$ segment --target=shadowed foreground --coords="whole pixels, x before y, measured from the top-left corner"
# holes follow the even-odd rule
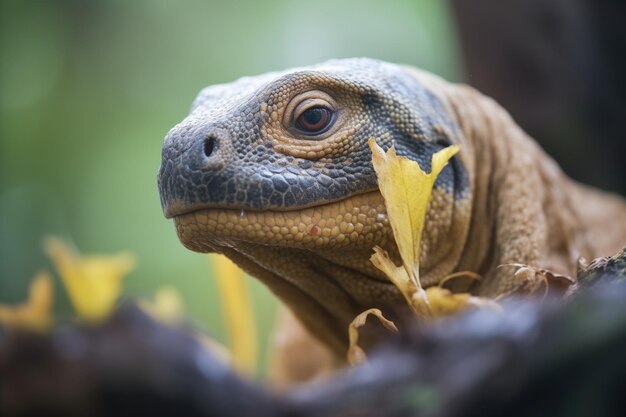
[[[156,322],[132,305],[125,306],[100,327],[71,325],[59,326],[49,336],[26,333],[5,333],[0,336],[0,416],[62,415],[67,416],[178,415],[195,416],[230,416],[239,415],[270,416],[497,416],[548,415],[552,416],[619,415],[626,413],[626,401],[621,388],[626,378],[626,283],[626,253],[625,249],[620,255],[592,262],[589,268],[578,275],[584,291],[570,301],[511,300],[505,304],[503,315],[485,310],[470,313],[411,331],[409,335],[394,340],[371,356],[368,364],[347,371],[324,383],[309,386],[278,396],[242,380],[198,343],[185,329],[175,329]]]

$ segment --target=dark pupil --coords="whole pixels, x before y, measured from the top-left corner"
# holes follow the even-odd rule
[[[315,125],[320,122],[323,116],[323,114],[324,110],[319,108],[313,108],[305,111],[302,116],[303,116],[305,123],[309,125]]]

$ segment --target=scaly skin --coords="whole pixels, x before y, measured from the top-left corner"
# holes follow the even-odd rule
[[[429,287],[455,271],[474,271],[484,278],[470,289],[477,294],[493,296],[509,293],[518,285],[508,268],[496,269],[500,264],[523,263],[567,274],[573,273],[580,255],[589,258],[615,252],[626,243],[626,203],[618,197],[580,186],[567,179],[555,163],[525,134],[498,105],[469,87],[454,85],[415,69],[367,59],[348,59],[237,80],[233,83],[208,87],[199,94],[189,116],[167,134],[158,182],[165,216],[174,218],[178,235],[183,244],[194,251],[223,253],[265,284],[292,309],[307,328],[340,357],[346,352],[348,323],[361,311],[376,306],[401,326],[407,313],[405,302],[394,286],[369,261],[373,246],[379,245],[400,262],[372,166],[367,140],[373,136],[385,150],[394,144],[399,154],[419,162],[428,171],[432,153],[451,144],[461,144],[461,151],[439,175],[428,211],[422,244],[421,263],[422,283]],[[318,135],[305,135],[295,123],[303,107],[321,104],[334,112],[331,127]],[[370,334],[370,344],[378,337]]]

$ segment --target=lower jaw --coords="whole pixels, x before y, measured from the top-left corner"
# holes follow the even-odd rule
[[[241,241],[263,245],[312,249],[349,247],[354,249],[363,248],[370,249],[388,235],[390,229],[383,200],[379,192],[375,191],[349,197],[345,199],[330,203],[298,210],[284,211],[250,211],[235,209],[204,209],[177,216],[174,219],[178,235],[183,244],[194,251],[209,252],[212,246],[226,244],[236,247],[236,242]]]

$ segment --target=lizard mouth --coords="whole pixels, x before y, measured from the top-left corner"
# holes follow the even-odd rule
[[[187,206],[184,210],[171,210],[169,217],[173,217],[179,238],[183,244],[194,251],[211,252],[214,245],[222,245],[231,242],[243,241],[271,246],[298,247],[311,249],[320,248],[332,248],[350,245],[351,248],[364,247],[370,249],[388,235],[390,230],[383,200],[379,190],[354,195],[335,201],[296,209],[282,210],[254,210],[242,208],[203,207],[197,208]]]
[[[164,217],[168,218],[174,218],[185,215],[209,210],[226,211],[235,211],[240,213],[253,212],[266,212],[281,213],[302,211],[311,208],[318,208],[333,205],[342,201],[351,199],[357,196],[367,194],[380,195],[378,189],[371,189],[352,193],[346,196],[330,200],[311,202],[313,203],[294,206],[288,206],[284,207],[271,205],[265,208],[253,207],[243,204],[227,204],[199,202],[189,203],[189,202],[176,199],[170,200],[163,204]]]

